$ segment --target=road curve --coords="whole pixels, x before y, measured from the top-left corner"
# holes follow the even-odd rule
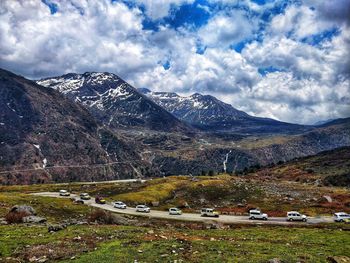
[[[146,213],[136,212],[134,208],[118,209],[113,207],[113,205],[108,203],[106,204],[96,204],[93,199],[89,200],[85,200],[84,204],[94,207],[103,209],[107,211],[123,214],[138,216],[143,216],[151,218],[170,219],[182,221],[203,222],[212,222],[212,221],[230,224],[246,223],[257,224],[289,225],[294,224],[311,224],[328,223],[332,223],[333,221],[332,217],[328,216],[313,217],[309,217],[307,222],[288,222],[285,217],[269,217],[268,221],[258,220],[249,220],[247,216],[220,215],[220,218],[214,218],[202,217],[197,213],[184,213],[181,215],[171,215],[166,211],[153,210],[151,209],[150,213]],[[48,197],[65,198],[79,198],[79,195],[72,194],[68,197],[62,197],[56,192],[41,192],[39,193],[33,193],[32,195]]]

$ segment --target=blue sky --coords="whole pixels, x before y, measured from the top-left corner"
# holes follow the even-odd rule
[[[312,123],[320,120],[350,116],[350,54],[350,0],[319,1],[315,0],[282,1],[268,0],[172,0],[165,1],[139,0],[103,0],[99,1],[75,0],[46,0],[20,1],[3,0],[0,5],[0,66],[33,79],[64,74],[69,72],[106,71],[119,75],[137,88],[145,87],[155,91],[173,91],[184,95],[198,92],[215,96],[248,113],[296,123]]]

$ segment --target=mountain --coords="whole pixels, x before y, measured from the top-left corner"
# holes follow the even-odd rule
[[[162,131],[176,131],[187,132],[192,129],[184,124],[171,114],[142,94],[115,74],[108,73],[87,72],[83,74],[74,74],[72,73],[60,76],[38,80],[37,83],[46,87],[52,88],[60,92],[72,100],[80,103],[86,107],[97,119],[107,126],[113,128],[124,128],[130,127]]]
[[[86,109],[80,105],[71,101],[55,90],[46,88],[24,78],[4,70],[0,69],[0,184],[24,184],[33,183],[89,180],[105,180],[113,178],[134,177],[133,167],[126,163],[114,163],[118,161],[125,162],[132,159],[135,165],[141,163],[139,156],[134,151],[132,143],[126,143],[108,130],[100,126]]]
[[[255,117],[251,116],[244,112],[236,109],[231,105],[223,102],[212,96],[208,95],[202,95],[198,93],[185,97],[172,92],[153,92],[147,89],[139,89],[139,91],[143,93],[153,100],[153,101],[173,114],[178,118],[186,122],[199,129],[207,131],[225,131],[241,133],[301,133],[310,130],[311,127],[293,124],[277,121],[272,119]]]

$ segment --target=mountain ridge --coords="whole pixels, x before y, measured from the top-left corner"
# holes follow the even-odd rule
[[[70,73],[61,76],[42,79],[35,82],[46,87],[56,89],[69,98],[74,101],[83,104],[96,118],[109,127],[114,128],[137,127],[148,128],[152,130],[165,131],[170,131],[191,132],[191,127],[186,125],[154,102],[139,92],[133,87],[116,75],[111,73],[87,72],[82,74]]]
[[[195,93],[189,96],[181,96],[173,92],[153,92],[148,89],[138,89],[149,97],[155,102],[173,114],[178,118],[186,122],[199,129],[207,131],[221,131],[245,133],[301,133],[312,129],[312,126],[294,124],[283,122],[268,118],[255,117],[248,114],[235,108],[230,104],[228,104],[210,95],[203,95],[199,93]]]

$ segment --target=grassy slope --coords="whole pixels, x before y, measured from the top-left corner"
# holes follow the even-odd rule
[[[176,260],[186,262],[265,262],[272,258],[279,258],[287,262],[305,261],[310,262],[326,262],[326,257],[339,255],[350,256],[350,238],[348,232],[331,229],[302,228],[262,227],[245,227],[228,230],[194,230],[134,227],[114,226],[74,226],[53,234],[47,232],[45,227],[0,226],[0,253],[2,257],[16,256],[26,260],[33,256],[39,257],[45,255],[53,261],[66,262],[71,262],[70,257],[75,256],[75,262],[135,262],[172,262]]]

